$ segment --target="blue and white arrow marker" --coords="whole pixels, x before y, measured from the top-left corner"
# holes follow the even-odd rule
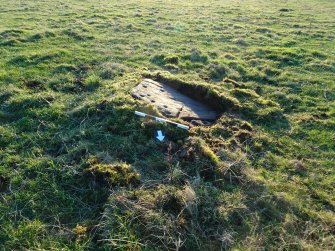
[[[158,140],[162,142],[163,141],[165,137],[161,130],[158,130],[157,132],[157,136],[156,137]]]

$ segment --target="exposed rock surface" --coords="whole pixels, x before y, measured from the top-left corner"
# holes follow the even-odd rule
[[[171,117],[180,118],[186,120],[198,120],[211,121],[216,120],[219,114],[215,111],[209,107],[200,102],[189,97],[181,93],[177,90],[165,84],[160,83],[150,79],[144,79],[141,83],[132,90],[132,95],[134,98],[146,101],[157,107],[160,112],[167,117]]]

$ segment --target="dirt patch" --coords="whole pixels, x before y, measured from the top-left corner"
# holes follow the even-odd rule
[[[6,191],[8,186],[8,179],[7,179],[4,177],[0,175],[0,193],[2,193]]]
[[[146,78],[137,86],[132,90],[132,96],[137,99],[145,101],[157,107],[160,112],[167,117],[178,118],[189,121],[193,120],[212,121],[216,120],[221,113],[204,103],[194,98],[179,91],[178,89],[174,88],[166,83],[159,82],[148,78]]]
[[[184,206],[181,200],[174,194],[166,194],[161,200],[160,202],[163,210],[172,214],[177,215],[182,211]]]
[[[283,8],[282,8],[278,10],[280,11],[278,12],[288,12],[293,11],[293,9]]]
[[[30,89],[34,89],[37,90],[35,89],[41,90],[45,89],[45,87],[44,82],[43,82],[39,80],[24,80],[24,83],[26,87]]]

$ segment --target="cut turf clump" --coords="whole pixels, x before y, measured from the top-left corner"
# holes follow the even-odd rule
[[[215,154],[206,144],[202,139],[193,137],[187,140],[184,146],[181,148],[180,153],[180,157],[184,158],[185,160],[193,162],[200,159],[204,158],[208,161],[210,161],[208,163],[215,166],[219,164],[219,160],[217,156]]]
[[[183,161],[183,165],[184,164],[188,167],[184,170],[186,170],[190,176],[199,176],[206,181],[214,181],[221,176],[220,168],[222,168],[220,159],[206,143],[205,141],[201,139],[196,137],[191,137],[193,138],[188,139],[178,152],[179,156]]]
[[[110,185],[119,186],[123,186],[138,185],[140,182],[140,174],[135,171],[129,164],[121,162],[119,163],[108,164],[98,163],[97,159],[91,157],[88,161],[88,163],[91,166],[84,171],[88,174],[93,177],[96,182],[106,182]]]

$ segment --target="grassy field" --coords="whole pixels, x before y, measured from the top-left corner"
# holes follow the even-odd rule
[[[331,0],[200,0],[196,1],[148,0],[54,0],[0,0],[0,250],[312,250],[335,250],[335,2]],[[173,127],[139,119],[134,114],[135,109],[159,115],[156,109],[131,98],[130,92],[146,76],[181,86],[203,98],[204,102],[214,102],[223,115],[211,126],[195,126],[188,132]],[[166,131],[167,139],[163,144],[153,138],[156,128]]]

